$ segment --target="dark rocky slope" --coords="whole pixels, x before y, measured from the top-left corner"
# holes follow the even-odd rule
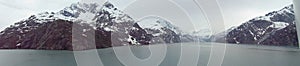
[[[296,31],[294,10],[293,9],[293,5],[289,5],[278,11],[271,12],[265,15],[266,16],[261,16],[248,21],[249,22],[244,23],[236,28],[230,31],[229,32],[226,36],[226,40],[228,43],[245,44],[252,44],[265,45],[284,46],[298,46],[297,34]]]

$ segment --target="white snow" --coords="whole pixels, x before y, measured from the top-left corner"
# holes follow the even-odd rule
[[[71,17],[67,17],[61,14],[58,13],[54,15],[54,19],[57,20],[57,19],[61,19],[69,21],[73,21],[77,18]]]
[[[106,27],[103,29],[106,31],[115,31],[113,29]]]
[[[294,13],[290,11],[293,9],[292,5],[290,5],[288,6],[283,9],[277,12],[280,14],[289,13]]]
[[[272,23],[271,17],[275,17],[273,16],[276,15],[280,14],[281,15],[288,15],[286,13],[294,14],[291,10],[294,8],[290,5],[278,11],[275,11],[273,14],[273,15],[263,16],[257,17],[253,19],[256,20],[264,20],[271,21]]]
[[[280,29],[287,27],[289,24],[285,22],[274,22],[272,23],[274,24],[269,27]]]
[[[139,45],[139,44],[136,40],[136,39],[129,35],[127,36],[129,36],[127,40],[133,44],[134,45]],[[133,39],[134,40],[131,39],[132,37]]]
[[[257,40],[257,38],[258,37],[254,36],[254,40]]]
[[[164,32],[162,29],[163,28],[167,28],[173,31],[177,34],[179,34],[180,31],[178,30],[176,26],[169,22],[159,17],[147,17],[145,18],[144,18],[141,20],[137,22],[141,28],[145,29],[146,28],[154,29],[157,30],[161,30],[159,31]]]
[[[237,44],[241,43],[235,39],[237,38],[233,38]]]
[[[106,7],[95,3],[91,3],[87,4],[88,3],[83,3],[77,2],[79,3],[75,3],[68,7],[64,8],[64,9],[57,12],[46,12],[40,13],[33,15],[33,17],[29,19],[25,19],[21,21],[30,20],[34,20],[38,23],[50,22],[56,20],[60,19],[63,20],[70,21],[74,22],[87,23],[95,29],[96,29],[96,22],[97,18],[95,17],[108,16],[107,14],[105,15],[103,14],[99,15],[99,12],[104,11],[106,11],[110,13],[110,17],[117,17],[111,21],[113,21],[117,23],[124,22],[134,22],[132,18],[131,18],[126,14],[119,10],[114,7]],[[117,30],[117,28],[112,26],[110,27],[105,27],[103,26],[108,25],[108,23],[100,23],[100,27],[103,28],[107,31],[112,31]],[[39,26],[27,26],[25,22],[22,24],[25,24],[25,27],[22,27],[22,29],[24,28],[28,28],[33,29]],[[24,31],[18,30],[18,31],[22,32],[20,33],[31,31],[29,30],[22,30]],[[69,12],[71,16],[66,16],[63,14],[68,14]],[[83,32],[86,32],[87,30],[88,29],[84,29]],[[19,26],[19,24],[16,24],[15,27]],[[107,2],[106,4],[108,4]]]
[[[257,38],[255,34],[250,30],[248,30],[251,35],[252,35],[254,40],[257,40]]]
[[[140,30],[138,28],[134,27],[131,28],[134,30]]]
[[[271,21],[271,19],[270,18],[274,16],[272,15],[270,16],[262,16],[254,18],[254,20],[262,20]]]
[[[88,29],[83,29],[83,32],[86,32],[87,30]]]
[[[21,46],[21,43],[19,43],[15,46]]]
[[[91,4],[79,3],[75,3],[73,4],[69,7],[67,7],[62,10],[58,12],[45,12],[34,15],[37,18],[33,18],[39,23],[47,22],[60,19],[70,21],[81,21],[91,23],[89,22],[94,22],[93,20],[96,14],[96,12],[99,12],[101,7],[100,7],[97,5]],[[61,13],[66,12],[67,12],[75,16],[75,17],[69,16],[65,16]],[[94,10],[91,8],[96,7]],[[76,17],[77,15],[79,17]]]
[[[250,30],[248,30],[253,37],[254,35],[254,33]]]
[[[87,35],[86,34],[82,34],[82,36],[87,37]]]
[[[56,20],[61,19],[69,21],[73,21],[77,18],[72,17],[68,17],[61,15],[63,14],[56,13],[42,12],[44,13],[40,13],[33,16],[37,17],[35,19],[37,23],[40,23],[52,21]]]
[[[110,17],[117,17],[111,21],[113,21],[117,23],[126,22],[134,22],[132,20],[134,19],[131,18],[126,14],[119,10],[114,10],[118,8],[114,7],[103,7],[102,9],[105,11],[109,12],[111,14]],[[101,15],[99,16],[103,16],[105,15]],[[106,4],[108,4],[107,2]]]
[[[159,36],[163,34],[164,33],[156,33],[151,35],[155,36]]]
[[[22,29],[18,28],[17,31],[21,33],[23,33]]]

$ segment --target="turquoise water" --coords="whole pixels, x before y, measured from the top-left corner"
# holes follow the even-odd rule
[[[226,45],[226,50],[222,66],[300,66],[300,51],[299,49],[283,47],[265,46],[243,45]],[[1,66],[77,66],[73,51],[55,51],[47,50],[0,50],[0,62]],[[167,51],[166,56],[163,61],[158,65],[163,66],[176,66],[179,62],[181,56],[180,52],[182,48],[185,48],[184,52],[187,54],[191,54],[195,53],[194,50],[198,50],[194,47],[200,47],[199,52],[200,52],[198,61],[197,66],[207,66],[211,50],[211,43],[183,43],[181,44],[167,44]],[[95,50],[101,59],[104,66],[125,66],[118,59],[115,54],[112,47],[105,49],[101,49]],[[151,56],[151,52],[147,46],[131,46],[131,50],[135,56],[141,59],[145,59]],[[83,55],[93,53],[92,49],[86,51],[76,51],[77,55]],[[219,44],[221,45],[213,45],[216,46],[223,46],[219,43],[213,43],[215,44]],[[86,58],[86,62],[92,62],[91,60],[87,59]],[[96,65],[91,64],[86,66],[100,66]],[[153,47],[157,47],[162,45],[153,45]],[[124,47],[116,47],[119,48],[126,48]],[[93,58],[93,55],[88,56]],[[123,53],[128,53],[127,51]],[[188,58],[190,57],[185,57]]]

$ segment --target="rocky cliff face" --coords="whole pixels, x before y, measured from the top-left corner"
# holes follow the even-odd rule
[[[248,21],[248,22],[245,23],[232,30],[228,33],[226,37],[226,41],[229,43],[246,44],[253,44],[266,45],[285,46],[298,46],[297,36],[295,24],[295,17],[293,9],[293,5],[289,5],[278,11],[271,12],[265,15],[266,16],[261,16]]]
[[[290,25],[273,33],[272,34],[271,33],[269,37],[265,38],[266,39],[259,44],[269,45],[284,46],[289,46],[298,47],[298,39],[297,35],[296,26],[297,25],[294,24]]]

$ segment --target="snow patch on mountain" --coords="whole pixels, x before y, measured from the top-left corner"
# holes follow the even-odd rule
[[[281,29],[286,27],[290,24],[289,23],[281,22],[273,22],[273,25],[270,26],[273,28]]]

